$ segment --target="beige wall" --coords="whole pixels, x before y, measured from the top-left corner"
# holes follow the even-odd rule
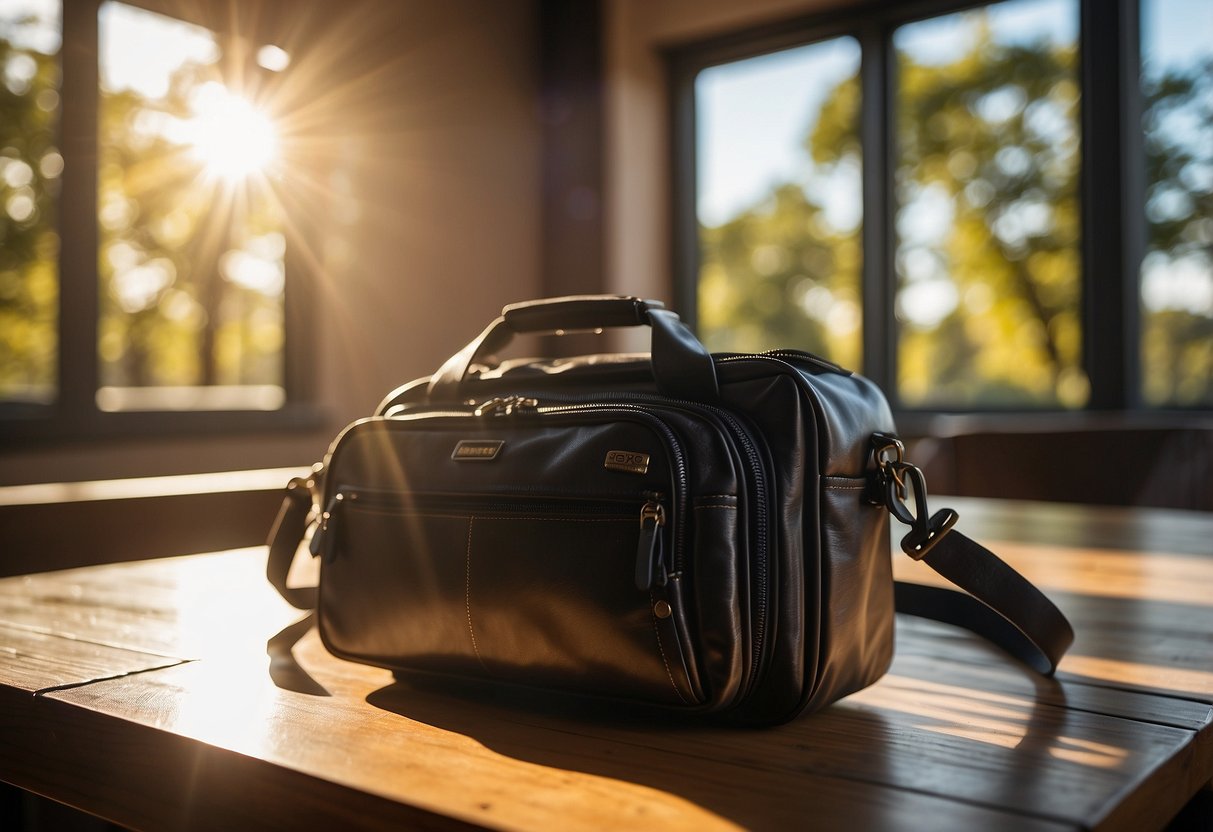
[[[609,291],[654,297],[671,302],[673,290],[670,268],[669,135],[669,104],[662,50],[728,31],[781,20],[841,5],[837,0],[606,0],[607,120],[606,155],[606,271]]]
[[[0,452],[0,484],[89,479],[307,464],[320,457],[336,430],[351,419],[369,413],[382,395],[398,384],[427,373],[479,331],[504,303],[539,294],[539,137],[536,118],[536,9],[531,0],[461,0],[457,4],[415,0],[357,4],[292,4],[286,31],[296,33],[292,114],[299,137],[300,180],[292,191],[292,213],[308,221],[305,245],[292,244],[292,252],[314,254],[321,296],[314,336],[319,359],[313,372],[328,422],[320,429],[195,439],[141,439],[32,445]],[[306,10],[329,19],[308,21]]]

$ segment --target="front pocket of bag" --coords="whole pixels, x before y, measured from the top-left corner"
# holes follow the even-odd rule
[[[672,705],[701,703],[690,647],[680,641],[674,621],[684,614],[680,581],[673,580],[646,593],[635,588],[635,571],[642,502],[512,497],[487,506],[484,498],[404,500],[396,507],[347,501],[322,584],[321,615],[326,642],[338,654],[389,666],[500,679],[520,684]]]

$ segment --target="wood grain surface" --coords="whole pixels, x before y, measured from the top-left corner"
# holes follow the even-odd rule
[[[1213,541],[1213,518],[1186,515],[1174,541],[1156,532],[1142,549],[1084,542],[1077,530],[1154,521],[1138,512],[1083,514],[1084,509],[1006,505],[971,502],[966,532],[985,540],[983,524],[1011,539],[1017,524],[1029,533],[992,547],[1059,601],[1079,635],[1056,680],[1039,677],[964,630],[899,616],[897,658],[883,681],[809,717],[773,729],[753,730],[624,713],[513,689],[398,682],[388,672],[335,659],[263,579],[264,549],[253,549],[0,579],[0,778],[136,828],[356,828],[663,829],[1160,829],[1213,775],[1213,565],[1190,545],[1202,531]],[[930,570],[897,556],[899,576],[930,582]],[[1039,541],[1040,525],[1070,529],[1052,541]]]

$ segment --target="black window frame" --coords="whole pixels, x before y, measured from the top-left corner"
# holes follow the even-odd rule
[[[665,50],[671,107],[672,264],[675,301],[692,327],[696,326],[699,244],[696,204],[696,135],[695,80],[700,71],[718,65],[841,36],[853,36],[861,46],[862,239],[863,373],[887,391],[896,415],[922,433],[930,432],[933,417],[947,412],[977,416],[983,426],[1022,424],[1025,417],[1034,422],[1085,424],[1109,414],[1154,424],[1188,421],[1193,413],[1208,414],[1208,408],[1146,407],[1141,395],[1139,274],[1146,240],[1144,147],[1140,77],[1140,0],[1078,0],[1081,158],[1080,165],[1082,365],[1091,385],[1088,403],[1082,409],[909,408],[899,401],[896,390],[896,324],[893,313],[895,238],[895,61],[893,34],[901,25],[993,4],[990,0],[922,0],[895,4],[864,3],[753,27]]]
[[[283,379],[285,402],[276,410],[152,410],[102,411],[95,400],[101,386],[98,353],[99,295],[98,162],[98,122],[100,95],[99,12],[106,0],[61,0],[61,46],[57,57],[61,74],[57,141],[65,164],[55,202],[56,230],[60,239],[58,262],[57,372],[54,399],[47,404],[0,400],[0,447],[57,444],[71,440],[250,433],[268,430],[313,429],[324,424],[324,411],[316,402],[312,368],[315,348],[307,334],[313,317],[315,280],[289,240],[285,257]],[[248,3],[238,9],[218,0],[204,0],[187,8],[167,0],[118,0],[125,4],[205,27],[223,42],[251,37],[266,43],[276,43],[273,33],[259,28],[281,16],[259,13],[272,4]]]

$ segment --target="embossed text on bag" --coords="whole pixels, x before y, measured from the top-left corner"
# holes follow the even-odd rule
[[[630,473],[643,474],[647,473],[651,455],[643,453],[619,450],[612,450],[607,452],[604,463],[604,468]]]
[[[457,461],[490,461],[496,458],[504,443],[502,440],[460,440],[456,446],[450,459]]]

